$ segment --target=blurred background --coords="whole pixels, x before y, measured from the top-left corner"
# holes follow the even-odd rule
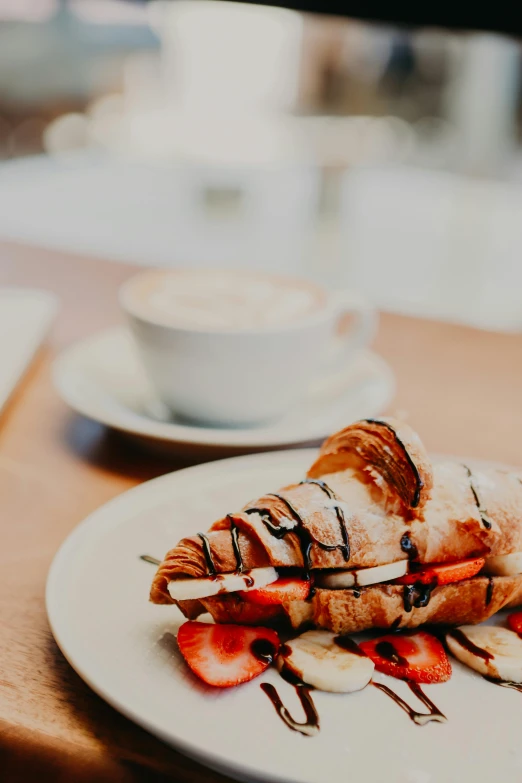
[[[202,0],[0,0],[0,236],[81,254],[149,265],[260,268],[313,277],[335,287],[352,286],[365,292],[382,309],[506,330],[522,330],[522,63],[520,42],[497,33],[410,29],[269,7]]]

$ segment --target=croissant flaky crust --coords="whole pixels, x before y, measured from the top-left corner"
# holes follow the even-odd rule
[[[466,558],[522,552],[522,475],[493,469],[475,470],[466,465],[450,462],[433,464],[417,434],[408,425],[391,418],[362,420],[327,438],[305,480],[250,501],[242,510],[215,521],[208,533],[187,537],[166,554],[151,587],[151,600],[156,603],[173,603],[168,587],[172,580],[223,574],[269,566],[279,569],[296,568],[308,574],[329,569],[355,569],[370,568],[409,559],[418,564],[455,562]],[[511,577],[479,577],[433,589],[425,606],[414,604],[405,612],[404,585],[380,584],[353,590],[317,589],[309,600],[271,608],[270,617],[260,616],[235,593],[178,603],[189,618],[209,610],[217,622],[261,622],[288,618],[295,627],[304,622],[339,632],[352,632],[374,627],[413,627],[425,623],[479,623],[503,607],[522,603],[522,575]]]
[[[433,475],[432,466],[424,447],[417,434],[408,426],[395,419],[389,418],[380,420],[372,419],[360,421],[334,434],[325,441],[317,459],[308,472],[309,477],[314,478],[344,470],[352,464],[363,470],[373,471],[375,475],[381,477],[404,504],[404,510],[417,515],[421,512],[430,496],[433,485]]]

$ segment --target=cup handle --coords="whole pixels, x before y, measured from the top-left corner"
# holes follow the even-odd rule
[[[335,301],[337,312],[336,325],[338,326],[345,315],[355,315],[355,322],[349,325],[339,333],[335,334],[332,341],[328,364],[330,368],[335,362],[342,362],[352,358],[355,353],[369,344],[376,334],[378,323],[378,315],[377,311],[364,296],[356,292],[346,290],[338,293]]]

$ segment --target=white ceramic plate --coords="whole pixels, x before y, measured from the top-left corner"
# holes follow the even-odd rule
[[[307,397],[283,418],[270,425],[245,429],[192,426],[172,419],[164,407],[155,397],[135,353],[131,337],[123,327],[100,333],[71,347],[56,360],[54,370],[55,384],[63,399],[79,413],[141,439],[150,446],[175,452],[197,451],[199,456],[215,456],[319,443],[330,433],[342,427],[346,422],[376,415],[386,408],[394,395],[395,387],[393,373],[384,360],[370,351],[363,352],[348,366],[335,376],[318,382]]]
[[[315,692],[314,698],[320,714],[321,732],[317,737],[304,737],[287,729],[258,685],[264,680],[273,682],[297,720],[302,717],[294,690],[272,669],[256,680],[233,689],[221,691],[205,687],[191,675],[179,655],[174,638],[182,617],[176,608],[148,604],[148,592],[154,568],[137,557],[145,553],[160,557],[183,536],[208,527],[215,518],[244,504],[247,499],[302,476],[314,457],[312,450],[255,455],[198,466],[156,479],[118,497],[85,520],[70,536],[54,559],[47,584],[47,609],[53,633],[66,658],[91,687],[118,710],[178,749],[210,766],[244,780],[322,783],[347,780],[368,783],[459,783],[463,781],[521,783],[522,694],[489,684],[476,674],[453,661],[454,675],[448,683],[426,687],[426,691],[448,718],[448,723],[416,726],[390,699],[373,687],[348,696]],[[387,682],[410,702],[413,698],[405,684],[387,677]]]

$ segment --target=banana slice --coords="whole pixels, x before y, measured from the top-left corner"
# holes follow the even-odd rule
[[[221,574],[214,578],[208,577],[193,579],[186,579],[172,580],[168,585],[169,593],[174,600],[187,600],[203,598],[218,594],[262,588],[278,579],[278,573],[274,567],[262,567],[242,574],[238,573]]]
[[[352,652],[349,638],[337,636],[329,631],[311,630],[282,646],[282,653],[277,657],[276,665],[280,671],[285,667],[306,683],[320,690],[341,693],[356,691],[362,689],[370,682],[374,669],[374,663],[361,652]],[[352,649],[357,650],[355,643]]]
[[[355,586],[366,586],[391,580],[402,576],[406,574],[408,570],[408,560],[402,560],[396,562],[370,568],[360,569],[349,571],[344,570],[332,571],[323,574],[319,571],[316,572],[316,584],[321,587],[332,589],[336,589],[349,588]]]
[[[484,568],[485,572],[492,575],[507,576],[522,574],[522,552],[516,552],[510,554],[490,557],[486,559]]]
[[[522,683],[522,640],[515,632],[503,627],[466,625],[449,632],[446,637],[448,646],[455,657],[463,663],[483,675],[509,682]]]

